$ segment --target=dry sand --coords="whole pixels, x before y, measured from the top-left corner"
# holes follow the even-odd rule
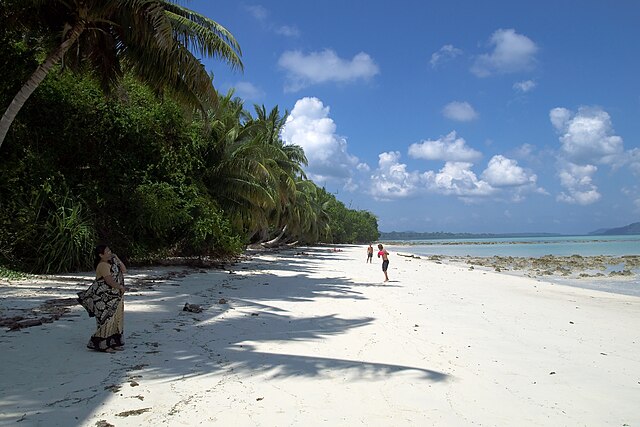
[[[33,426],[137,426],[141,425],[298,426],[516,426],[640,426],[640,298],[550,284],[540,280],[398,256],[390,246],[390,282],[384,285],[379,261],[366,265],[366,246],[342,246],[338,253],[315,247],[258,255],[227,270],[187,270],[188,275],[167,273],[173,269],[132,269],[128,283],[134,288],[126,295],[126,351],[115,354],[94,353],[84,347],[96,324],[79,306],[70,306],[70,311],[52,323],[0,333],[0,425]],[[0,314],[6,316],[32,309],[53,298],[69,298],[89,283],[90,273],[65,278],[0,284]],[[202,306],[202,313],[182,311],[185,302]]]

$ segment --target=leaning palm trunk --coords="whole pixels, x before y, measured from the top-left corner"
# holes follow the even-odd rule
[[[281,241],[287,230],[287,226],[285,225],[279,235],[275,238],[269,241],[261,243],[262,246],[268,248],[274,247],[274,246],[278,245],[280,241]]]
[[[158,92],[169,88],[175,98],[186,106],[200,109],[214,105],[217,97],[211,78],[201,61],[195,55],[206,57],[217,57],[234,67],[242,68],[240,47],[230,32],[213,20],[176,4],[177,0],[15,0],[17,13],[34,13],[35,18],[28,24],[57,37],[56,28],[64,29],[62,44],[49,55],[15,97],[0,121],[0,147],[16,116],[26,101],[56,63],[70,53],[74,53],[67,63],[78,71],[86,64],[94,71],[105,89],[112,90],[121,77],[123,67]],[[70,49],[72,45],[79,48]]]
[[[85,28],[85,23],[80,21],[70,30],[67,37],[45,60],[36,70],[18,92],[5,112],[0,120],[0,148],[13,121],[25,103],[35,90],[45,78],[53,66],[59,62],[67,51],[79,38]]]

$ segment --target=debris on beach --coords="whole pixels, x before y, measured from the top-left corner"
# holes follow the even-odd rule
[[[116,392],[120,391],[121,387],[120,385],[112,384],[111,385],[105,386],[104,389],[107,390],[111,391],[113,393],[118,393]]]
[[[20,329],[54,322],[70,311],[69,307],[78,304],[77,298],[62,298],[60,299],[51,299],[46,301],[41,305],[32,309],[28,309],[28,314],[8,317],[0,317],[0,327],[8,327],[8,330],[15,331]]]
[[[121,412],[115,415],[119,417],[127,417],[131,416],[140,415],[151,410],[153,408],[140,408],[142,409],[132,410]]]
[[[194,313],[200,313],[204,310],[203,309],[200,305],[194,304],[189,304],[188,302],[184,304],[183,311],[186,311]]]

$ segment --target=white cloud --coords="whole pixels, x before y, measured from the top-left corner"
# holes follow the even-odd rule
[[[543,188],[536,188],[536,175],[527,172],[514,161],[500,156],[494,156],[480,180],[472,170],[472,162],[447,161],[440,171],[409,171],[406,164],[400,162],[400,152],[387,152],[379,155],[378,167],[371,176],[372,185],[370,189],[371,195],[378,200],[389,200],[419,196],[420,194],[429,193],[454,196],[466,202],[480,202],[484,200],[501,200],[507,195],[512,202],[522,201],[527,193],[548,194]]]
[[[530,70],[535,63],[535,58],[538,48],[534,42],[526,36],[516,33],[514,29],[498,29],[492,36],[490,40],[490,44],[493,48],[492,52],[478,56],[471,69],[472,73],[479,77],[486,77],[491,75],[509,73]]]
[[[501,155],[496,155],[491,158],[485,171],[481,175],[482,179],[488,182],[491,186],[498,187],[504,187],[521,186],[529,184],[535,185],[537,178],[536,174],[530,174],[518,165],[517,161],[507,158]]]
[[[593,165],[579,165],[569,162],[562,164],[559,174],[560,182],[567,192],[562,192],[557,196],[557,200],[563,202],[573,204],[586,205],[594,203],[599,200],[601,196],[593,182],[592,177],[598,169]]]
[[[282,138],[286,143],[299,145],[303,148],[309,162],[306,172],[310,178],[321,185],[327,182],[339,183],[353,185],[350,181],[355,170],[365,170],[369,167],[359,162],[358,158],[348,153],[347,139],[336,134],[336,126],[334,122],[329,116],[330,108],[325,106],[318,98],[306,97],[297,101],[286,121],[282,134]]]
[[[537,85],[535,81],[531,80],[524,80],[526,81],[515,82],[513,86],[514,90],[524,93],[526,93],[534,89]]]
[[[581,107],[576,115],[564,108],[553,108],[550,113],[550,120],[560,135],[562,153],[567,160],[576,163],[593,163],[616,164],[622,161],[621,155],[624,151],[622,137],[613,134],[613,130],[609,114],[605,111],[599,108]]]
[[[565,130],[566,126],[570,119],[572,114],[570,110],[560,107],[551,109],[549,114],[551,122],[558,132]]]
[[[387,152],[379,155],[379,161],[378,168],[371,177],[373,184],[370,191],[374,198],[381,200],[388,200],[411,197],[418,195],[422,192],[430,192],[440,194],[457,196],[465,201],[471,198],[488,196],[494,193],[494,189],[487,183],[477,179],[476,175],[470,170],[472,163],[464,162],[446,162],[444,166],[439,172],[429,171],[422,173],[407,170],[407,165],[400,162],[400,152]]]
[[[411,157],[432,160],[459,161],[475,161],[482,157],[481,153],[467,146],[463,138],[458,138],[456,132],[452,131],[451,133],[437,140],[427,140],[420,143],[415,143],[410,146],[408,152]]]
[[[441,47],[438,51],[433,53],[431,57],[430,63],[433,68],[442,63],[447,62],[462,54],[464,52],[460,49],[456,48],[453,45],[449,44]]]
[[[415,194],[419,188],[420,178],[418,172],[408,172],[406,164],[400,163],[400,152],[383,152],[379,156],[378,168],[371,177],[372,185],[370,188],[370,192],[373,197],[378,200],[389,200],[409,197]]]
[[[458,121],[464,122],[471,121],[477,119],[478,114],[471,105],[467,102],[461,102],[455,101],[446,105],[443,110],[443,115],[447,118]]]
[[[263,91],[251,83],[249,82],[239,82],[235,84],[235,95],[243,99],[248,100],[257,100],[261,98],[265,95]]]
[[[472,163],[464,162],[446,162],[443,168],[437,173],[429,171],[423,175],[426,180],[430,189],[442,194],[470,197],[487,196],[494,194],[495,191],[489,183],[478,179],[474,172],[471,171]]]
[[[334,51],[327,49],[306,55],[299,51],[286,51],[280,57],[278,63],[287,73],[286,91],[294,92],[310,85],[328,82],[352,82],[358,80],[369,80],[380,72],[377,65],[369,55],[363,52],[358,53],[351,60],[339,58]]]

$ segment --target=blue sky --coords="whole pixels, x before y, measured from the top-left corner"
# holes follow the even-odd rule
[[[640,220],[640,2],[632,0],[535,1],[334,1],[310,2],[285,0],[257,2],[189,2],[187,6],[219,22],[233,33],[243,49],[244,72],[234,72],[215,60],[203,61],[214,74],[214,85],[224,93],[231,87],[249,106],[263,103],[268,110],[276,106],[290,113],[283,135],[285,142],[301,145],[309,159],[308,176],[351,208],[369,210],[378,217],[380,231],[517,232],[553,232],[581,234],[600,228],[618,227]]]

